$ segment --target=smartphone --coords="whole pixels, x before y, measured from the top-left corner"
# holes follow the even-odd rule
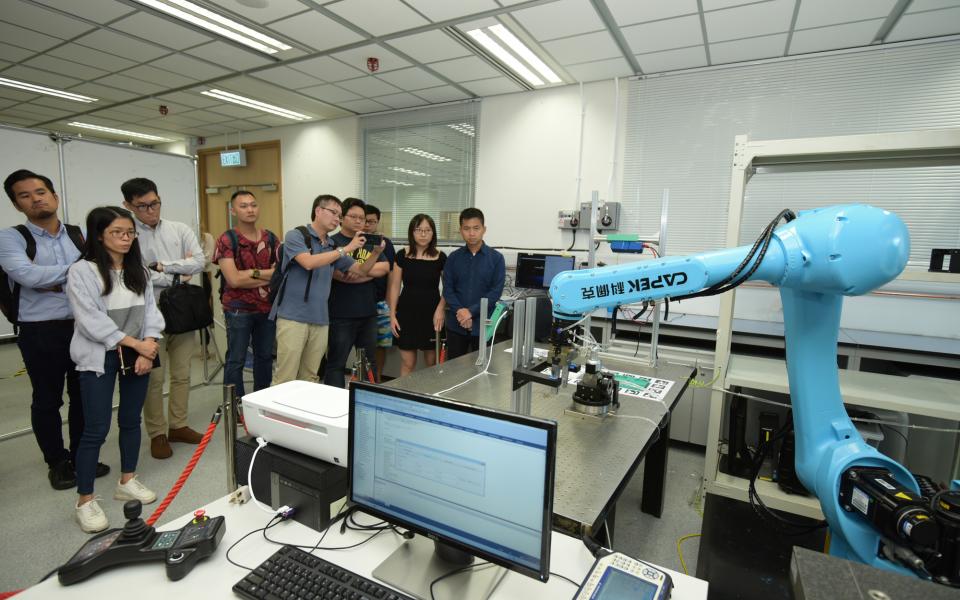
[[[363,234],[366,240],[364,246],[372,246],[376,247],[380,245],[383,238],[382,234]]]

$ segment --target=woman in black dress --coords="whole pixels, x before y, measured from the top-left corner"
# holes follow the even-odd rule
[[[435,340],[444,323],[445,302],[440,294],[439,285],[446,259],[446,254],[436,249],[436,227],[432,218],[425,214],[417,214],[408,225],[408,247],[398,251],[394,267],[390,274],[387,300],[390,307],[391,327],[401,354],[401,376],[408,374],[416,368],[418,350],[423,351],[425,364],[432,367],[436,362]]]

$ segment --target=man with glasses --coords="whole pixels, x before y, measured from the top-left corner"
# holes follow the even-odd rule
[[[391,347],[393,342],[390,319],[390,309],[386,302],[387,286],[387,276],[374,279],[377,302],[377,332],[375,356],[376,371],[376,381],[380,384],[382,377],[382,371],[386,361],[386,354],[387,348]],[[365,218],[364,232],[370,234],[378,233],[381,217],[381,211],[375,206],[368,203],[364,206]],[[393,269],[396,251],[392,242],[389,238],[384,237],[385,246],[383,254],[390,266],[389,270]]]
[[[284,238],[282,262],[280,266],[283,276],[269,317],[276,320],[277,364],[273,379],[274,385],[296,379],[314,382],[318,381],[317,371],[327,346],[330,319],[327,305],[333,272],[346,272],[359,277],[366,276],[375,261],[360,265],[349,255],[365,243],[361,232],[338,248],[328,235],[339,226],[343,214],[340,199],[324,193],[314,200],[311,210],[311,222],[287,232]],[[382,251],[382,246],[373,249],[373,255],[378,256]]]
[[[352,251],[352,259],[362,264],[373,262],[364,276],[334,273],[329,303],[330,321],[329,345],[324,384],[337,387],[345,387],[345,368],[353,347],[363,349],[369,362],[375,358],[377,332],[377,291],[374,279],[386,277],[390,267],[389,261],[379,253],[374,254],[372,246],[363,246]],[[340,231],[330,237],[337,246],[346,247],[355,236],[362,236],[365,226],[365,203],[357,198],[349,198],[343,202],[344,216]]]
[[[196,235],[186,223],[161,219],[161,202],[155,182],[145,178],[133,178],[120,185],[125,207],[135,215],[137,231],[143,260],[151,271],[151,279],[158,299],[163,289],[173,285],[175,275],[188,276],[201,272],[205,265],[204,255]],[[162,351],[161,366],[151,371],[148,390],[143,412],[146,431],[151,440],[151,455],[159,460],[172,456],[171,442],[198,444],[203,436],[187,425],[191,359],[194,349],[195,332],[181,334],[165,334],[161,344]],[[168,411],[165,415],[163,401],[163,386],[166,369],[171,373],[168,400]]]
[[[32,389],[31,424],[38,445],[48,466],[48,479],[54,489],[61,490],[76,487],[74,461],[84,425],[78,375],[68,350],[74,329],[74,318],[64,290],[68,268],[81,256],[83,240],[79,227],[62,223],[57,216],[59,201],[52,182],[48,177],[21,169],[5,178],[4,188],[15,209],[26,216],[27,224],[0,230],[0,262],[7,287],[4,298],[5,309],[18,334],[17,341]],[[61,413],[65,383],[69,402],[69,451],[64,445]],[[95,475],[100,478],[109,472],[108,466],[98,462]]]

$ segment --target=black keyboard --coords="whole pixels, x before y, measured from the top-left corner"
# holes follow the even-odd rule
[[[410,600],[414,599],[293,546],[284,546],[231,588],[237,595],[252,600]]]

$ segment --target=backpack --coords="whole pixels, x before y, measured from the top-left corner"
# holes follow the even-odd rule
[[[280,243],[278,250],[278,267],[275,268],[269,283],[270,293],[269,297],[271,304],[278,305],[282,302],[284,294],[287,275],[293,258],[285,265],[282,264],[284,243]],[[310,233],[306,226],[299,226],[295,229],[300,232],[308,249],[310,254],[314,254],[314,250]],[[303,298],[303,302],[307,302],[313,277],[308,278]]]
[[[235,230],[231,228],[225,232],[230,240],[234,260],[238,270],[240,270],[239,251],[239,239]],[[268,243],[271,251],[271,255],[276,256],[277,248],[277,239],[272,231],[266,230],[268,235]],[[216,277],[220,279],[219,286],[219,297],[222,305],[224,291],[226,284],[226,280],[221,270],[217,270]],[[272,277],[270,283],[272,286]]]
[[[0,311],[14,327],[14,334],[18,329],[19,304],[21,285],[15,282],[11,291],[9,276],[0,267]],[[21,224],[14,227],[26,241],[26,256],[31,262],[36,258],[36,241],[29,229],[25,225]],[[65,224],[65,229],[68,235],[82,255],[85,243],[82,231],[77,225]]]

